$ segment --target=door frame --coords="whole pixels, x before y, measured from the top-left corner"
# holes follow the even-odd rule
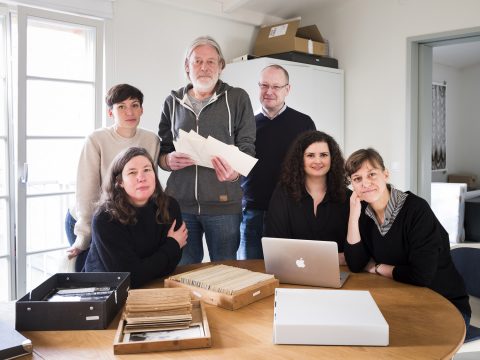
[[[410,182],[410,190],[430,202],[431,166],[432,109],[431,107],[432,93],[431,87],[432,83],[432,53],[433,47],[476,41],[480,41],[480,27],[476,27],[407,38],[407,112],[407,132],[410,136],[407,146],[407,158],[410,162],[410,172],[407,176]]]
[[[16,176],[16,234],[16,251],[15,255],[16,267],[16,299],[26,294],[27,286],[27,194],[28,170],[25,166],[27,162],[27,137],[26,133],[27,123],[26,105],[28,100],[27,95],[27,24],[29,16],[49,20],[82,25],[96,28],[95,49],[95,97],[94,128],[100,128],[102,123],[103,101],[102,101],[104,69],[103,65],[104,47],[104,22],[99,19],[95,19],[34,8],[18,6],[17,10],[18,36],[18,101],[17,110],[18,118],[16,130],[17,138],[16,149],[17,153]]]
[[[0,15],[4,18],[3,23],[4,28],[3,41],[5,58],[0,60],[4,63],[5,69],[4,78],[5,94],[4,92],[5,110],[4,114],[6,129],[6,177],[7,193],[6,197],[1,197],[7,201],[6,209],[7,213],[6,231],[7,235],[7,255],[1,258],[7,260],[8,291],[7,298],[11,299],[15,293],[16,289],[16,279],[15,268],[16,260],[14,255],[15,251],[15,233],[14,229],[15,225],[15,191],[14,162],[9,160],[13,158],[14,149],[13,114],[12,89],[13,82],[12,75],[11,56],[11,31],[10,6],[3,4],[0,7]]]

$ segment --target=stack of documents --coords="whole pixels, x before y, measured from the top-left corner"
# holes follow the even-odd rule
[[[250,271],[251,270],[220,264],[222,265],[215,265],[171,276],[169,279],[174,280],[189,285],[198,287],[217,292],[232,295],[236,292],[244,289],[250,286],[258,284],[264,281],[274,279],[273,275]]]
[[[87,301],[96,301],[107,300],[110,295],[114,292],[115,288],[109,287],[81,287],[77,288],[62,288],[54,289],[45,296],[44,300],[52,302],[64,302]]]
[[[239,150],[239,148],[234,145],[229,145],[218,140],[211,136],[205,138],[192,130],[188,133],[180,129],[179,132],[179,136],[176,141],[174,141],[175,150],[188,155],[195,161],[196,165],[210,168],[214,168],[211,160],[213,156],[218,156],[226,160],[232,168],[243,176],[247,176],[257,161],[257,159]]]
[[[124,314],[126,322],[124,333],[139,332],[188,328],[192,320],[192,307],[190,293],[189,289],[138,289],[129,291]]]

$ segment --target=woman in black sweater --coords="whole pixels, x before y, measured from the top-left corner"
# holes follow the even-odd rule
[[[346,171],[354,190],[350,198],[350,211],[347,240],[345,247],[345,258],[350,269],[355,272],[365,271],[406,283],[427,287],[441,294],[453,303],[462,314],[468,327],[471,311],[464,283],[452,262],[448,234],[437,219],[426,201],[410,192],[403,192],[388,184],[389,174],[379,153],[372,148],[355,151],[346,161]]]
[[[178,202],[164,193],[157,177],[156,166],[145,149],[137,147],[132,147],[119,154],[113,161],[108,176],[104,183],[99,205],[92,222],[92,242],[85,265],[85,272],[131,272],[131,287],[139,287],[149,281],[173,272],[181,257],[181,249],[186,243],[187,231],[182,219]]]
[[[338,144],[331,136],[319,131],[309,131],[300,135],[292,145],[283,164],[280,181],[272,196],[266,218],[265,235],[271,237],[332,241],[336,242],[338,246],[340,264],[345,264],[343,248],[346,237],[349,209],[348,197],[350,190],[348,190],[344,167],[344,159]]]

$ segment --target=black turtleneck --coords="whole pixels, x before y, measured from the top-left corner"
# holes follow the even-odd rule
[[[154,203],[150,202],[143,207],[137,208],[137,223],[133,225],[124,225],[117,221],[111,220],[109,214],[105,212],[101,212],[94,215],[92,223],[92,243],[85,264],[85,272],[131,272],[131,288],[139,287],[152,280],[170,274],[174,270],[181,257],[181,250],[176,240],[166,236],[171,224],[158,224],[155,219],[157,207]],[[176,220],[176,229],[182,224],[181,210],[175,199],[169,197],[169,212],[171,221]]]

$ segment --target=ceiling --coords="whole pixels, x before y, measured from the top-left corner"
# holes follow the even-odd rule
[[[256,26],[264,24],[270,24],[284,20],[304,15],[309,14],[313,11],[319,11],[328,6],[339,6],[350,0],[149,0],[151,1],[164,3],[190,11],[198,12]],[[435,46],[433,50],[434,62],[458,68],[462,68],[480,63],[480,38],[477,41],[439,46]]]
[[[303,14],[307,14],[313,10],[318,10],[332,3],[338,3],[345,0],[216,0],[219,2],[223,3],[224,6],[230,3],[237,3],[241,8],[266,14],[285,19],[301,16]]]
[[[453,67],[459,69],[473,65],[480,64],[480,41],[479,40],[472,42],[465,42],[457,44],[433,47],[433,62]]]
[[[348,0],[151,0],[149,1],[164,3],[188,10],[229,19],[248,24],[258,26],[264,24],[269,24],[304,15],[316,10],[318,11],[328,5],[333,4],[337,5]]]

